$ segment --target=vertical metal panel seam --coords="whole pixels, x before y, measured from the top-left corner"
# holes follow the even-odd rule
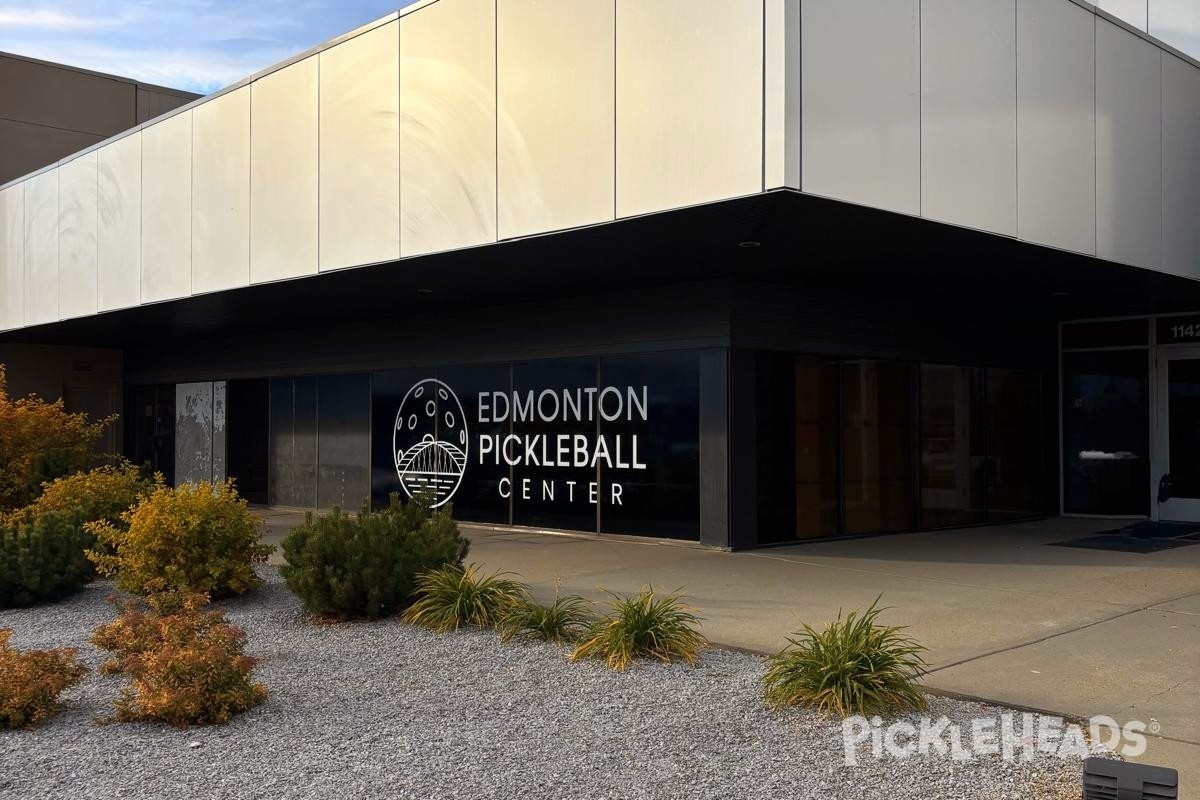
[[[1019,116],[1020,90],[1019,86],[1020,64],[1020,51],[1019,8],[1021,0],[1013,0],[1014,40],[1014,70],[1013,74],[1014,86],[1014,224],[1013,232],[1014,238],[1021,240],[1019,223],[1020,213],[1020,156],[1019,143],[1020,139]]]
[[[1093,212],[1094,220],[1093,243],[1093,251],[1096,257],[1100,257],[1099,244],[1099,188],[1098,184],[1100,155],[1098,137],[1099,95],[1098,51],[1099,47],[1098,26],[1094,12],[1091,17],[1093,44],[1093,112],[1092,116],[1093,128],[1093,189],[1094,197]]]
[[[917,182],[918,194],[917,217],[925,217],[924,198],[924,144],[925,132],[923,102],[924,89],[923,82],[923,4],[924,0],[916,0],[917,12],[917,21],[916,30],[918,47],[917,52],[918,76],[917,92],[918,102],[918,169]]]
[[[619,0],[612,0],[613,14],[613,220],[618,219],[618,158],[619,154],[618,145],[619,108],[618,101],[618,12]]]
[[[767,118],[767,63],[769,50],[767,40],[767,0],[762,0],[761,33],[761,44],[760,73],[761,84],[760,89],[760,191],[766,191],[766,172],[767,150],[766,138]]]
[[[494,228],[492,241],[496,242],[500,241],[500,225],[499,220],[500,202],[499,198],[500,166],[499,154],[500,100],[498,92],[499,86],[499,0],[493,0],[493,112],[494,134],[494,157],[493,170],[494,186]]]

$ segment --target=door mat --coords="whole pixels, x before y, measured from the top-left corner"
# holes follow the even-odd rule
[[[1189,523],[1180,523],[1140,521],[1119,529],[1099,532],[1082,538],[1049,544],[1056,546],[1136,553],[1153,553],[1200,543],[1200,525]]]

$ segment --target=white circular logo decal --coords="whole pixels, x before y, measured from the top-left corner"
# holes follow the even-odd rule
[[[397,475],[404,490],[409,497],[424,493],[433,497],[433,508],[441,506],[450,500],[460,484],[466,467],[468,448],[467,420],[460,402],[448,385],[439,380],[430,378],[414,384],[402,399],[395,421],[393,435],[393,451]]]

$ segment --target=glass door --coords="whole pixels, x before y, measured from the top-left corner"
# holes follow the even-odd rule
[[[1157,476],[1159,489],[1158,518],[1165,521],[1200,522],[1200,347],[1160,349],[1157,379],[1158,385]]]

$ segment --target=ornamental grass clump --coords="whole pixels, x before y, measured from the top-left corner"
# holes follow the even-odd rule
[[[273,547],[261,544],[261,523],[236,492],[232,481],[217,483],[184,484],[176,488],[157,484],[137,505],[120,515],[120,522],[105,520],[85,524],[86,529],[97,537],[97,546],[87,552],[99,573],[116,577],[120,590],[141,594],[160,591],[204,592],[216,597],[243,594],[261,584],[254,567],[265,562]]]
[[[763,678],[765,700],[768,704],[778,708],[796,705],[811,707],[826,715],[836,714],[844,718],[853,715],[872,716],[926,708],[926,700],[915,682],[926,670],[922,654],[926,648],[904,633],[904,628],[878,624],[877,618],[885,609],[878,606],[879,598],[864,612],[852,611],[843,618],[840,610],[837,620],[818,633],[805,623],[802,633],[788,639],[790,644],[767,660],[767,670]]]
[[[118,721],[161,721],[177,727],[226,723],[236,714],[249,710],[266,700],[267,688],[251,679],[251,672],[261,661],[245,654],[245,631],[229,623],[222,612],[208,609],[209,599],[206,594],[166,592],[149,596],[142,602],[133,599],[122,604],[119,618],[98,628],[90,638],[93,644],[115,655],[100,668],[103,674],[128,676],[130,681],[115,702]]]
[[[658,596],[651,587],[632,596],[624,597],[612,593],[612,612],[592,623],[570,655],[570,661],[592,658],[603,659],[610,669],[624,672],[635,659],[656,659],[664,663],[680,661],[694,666],[707,641],[698,629],[700,619],[684,604],[680,593]]]
[[[396,494],[391,495],[388,506],[375,512],[366,503],[358,515],[348,515],[335,508],[331,514],[319,517],[307,515],[304,524],[291,530],[281,544],[285,561],[280,571],[290,590],[315,614],[338,619],[374,619],[395,614],[409,606],[419,573],[444,566],[461,564],[469,547],[447,509],[431,510],[425,497],[402,504]]]
[[[445,633],[466,625],[482,628],[494,628],[501,624],[514,610],[530,601],[530,591],[528,585],[503,576],[511,573],[498,572],[490,575],[482,575],[475,564],[463,566],[450,564],[443,567],[422,573],[417,579],[416,600],[402,615],[404,621],[430,628],[440,633]]]
[[[76,651],[72,648],[21,651],[9,646],[12,630],[0,628],[0,728],[9,729],[29,727],[56,713],[59,707],[59,696],[66,689],[80,682],[88,669],[76,658]]]
[[[562,644],[577,641],[594,619],[590,603],[579,596],[560,596],[556,594],[553,604],[543,605],[530,601],[518,604],[503,618],[497,628],[502,641],[507,643],[515,639],[535,640]]]

